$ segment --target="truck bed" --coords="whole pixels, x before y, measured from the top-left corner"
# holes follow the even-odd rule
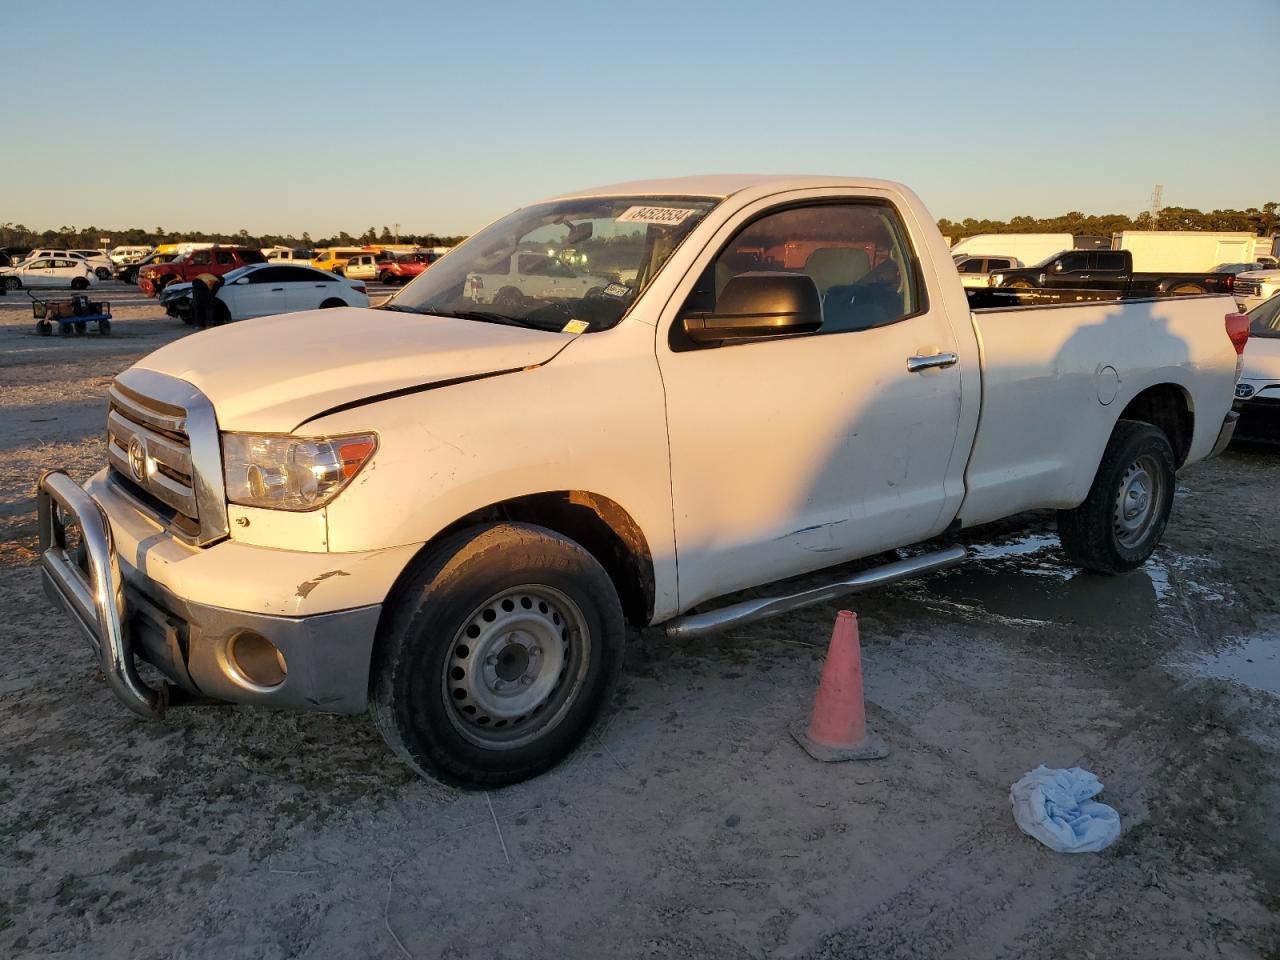
[[[1225,332],[1224,316],[1236,311],[1232,298],[1214,295],[1118,300],[1088,303],[1070,302],[1026,304],[1027,291],[1006,291],[1020,297],[1019,304],[977,309],[971,314],[983,366],[983,387],[978,428],[966,474],[966,493],[959,516],[966,527],[1034,508],[1073,508],[1086,497],[1116,416],[1148,389],[1164,383],[1161,396],[1188,409],[1191,397],[1199,398],[1185,450],[1176,450],[1185,464],[1208,456],[1232,401],[1236,355]]]

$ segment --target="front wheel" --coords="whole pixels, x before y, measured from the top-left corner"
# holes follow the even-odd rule
[[[16,290],[22,288],[22,282],[20,278],[14,276],[3,278],[4,285],[6,290]]]
[[[460,532],[417,560],[381,628],[371,674],[370,701],[373,720],[391,749],[418,772],[457,785],[478,788],[500,787],[536,776],[557,764],[582,741],[609,701],[621,669],[625,633],[618,595],[602,566],[580,545],[545,528],[519,523],[504,523]]]
[[[1164,432],[1147,423],[1122,420],[1115,427],[1086,500],[1078,508],[1058,512],[1058,536],[1067,555],[1086,569],[1104,573],[1118,573],[1138,567],[1149,558],[1161,538],[1169,518],[1173,501],[1176,465],[1172,448]]]
[[[103,267],[99,267],[94,271],[99,280],[105,281],[111,279],[111,271]]]

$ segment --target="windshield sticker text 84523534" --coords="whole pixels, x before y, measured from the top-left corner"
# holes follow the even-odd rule
[[[657,206],[632,206],[616,218],[617,222],[631,222],[670,226],[676,226],[695,212],[691,209]]]

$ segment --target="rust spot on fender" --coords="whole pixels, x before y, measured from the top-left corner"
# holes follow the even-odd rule
[[[343,570],[336,570],[325,572],[314,578],[306,581],[298,585],[296,595],[298,599],[304,599],[323,581],[332,577],[339,576],[350,576],[349,573]]]

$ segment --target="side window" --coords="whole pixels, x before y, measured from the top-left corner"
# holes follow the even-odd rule
[[[211,261],[210,251],[204,250],[194,252],[191,256],[191,263],[198,265],[208,265]]]
[[[1116,273],[1122,273],[1125,269],[1125,258],[1123,253],[1111,253],[1101,252],[1096,254],[1098,263],[1097,269],[1101,271]]]
[[[236,263],[236,257],[234,251],[216,251],[215,256],[215,261],[217,264],[228,265]]]
[[[271,283],[280,282],[287,279],[285,275],[289,270],[289,268],[281,267],[265,267],[247,273],[249,284]]]
[[[335,278],[319,274],[312,270],[295,266],[280,268],[282,275],[279,279],[285,282],[299,282],[318,283],[333,282]]]
[[[1008,259],[998,258],[994,258],[987,261],[987,272],[997,271],[1010,269],[1012,265]]]
[[[818,335],[863,330],[894,323],[922,310],[922,299],[916,285],[914,258],[899,217],[891,205],[865,201],[793,207],[764,215],[745,226],[722,250],[700,280],[685,305],[685,310],[712,310],[727,285],[740,274],[762,271],[806,274],[813,280],[821,299],[824,320]]]
[[[49,260],[41,259],[30,264],[30,269],[48,269],[52,266]]]
[[[967,274],[980,274],[984,272],[984,263],[982,259],[968,259],[961,267],[961,272]]]
[[[1082,272],[1088,269],[1088,254],[1084,252],[1066,254],[1060,259],[1058,272],[1063,273]]]

